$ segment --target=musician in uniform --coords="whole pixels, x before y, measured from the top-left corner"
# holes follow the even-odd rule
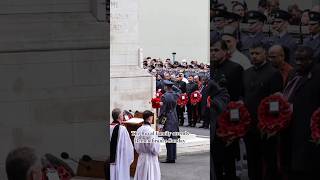
[[[220,39],[223,32],[223,29],[226,24],[226,19],[225,21],[226,13],[228,13],[224,10],[220,9],[211,9],[211,10],[213,13],[212,22],[215,29],[214,30],[210,30],[210,41],[214,42]]]
[[[240,39],[242,46],[240,50],[241,52],[249,58],[250,58],[249,49],[253,43],[262,42],[266,43],[267,39],[267,38],[263,31],[264,23],[266,22],[267,18],[264,14],[258,11],[251,10],[253,11],[248,11],[247,16],[247,20],[249,25],[247,33],[242,32],[241,35],[241,39]]]
[[[271,13],[271,19],[273,34],[273,36],[269,38],[269,47],[273,46],[271,45],[279,44],[286,47],[291,51],[289,53],[290,55],[288,64],[294,64],[294,59],[293,55],[297,46],[296,40],[288,33],[289,20],[292,16],[286,11],[278,9],[279,10],[273,10]]]
[[[310,34],[310,37],[305,38],[303,42],[303,45],[310,47],[314,50],[314,59],[316,62],[320,62],[320,13],[318,12],[310,11],[309,14],[309,19],[308,26]]]

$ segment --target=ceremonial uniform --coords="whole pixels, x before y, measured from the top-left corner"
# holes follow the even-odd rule
[[[244,101],[252,119],[251,126],[247,134],[244,138],[246,146],[247,153],[248,167],[248,172],[250,180],[261,180],[263,175],[266,180],[277,180],[278,177],[276,165],[277,165],[276,142],[276,138],[274,136],[268,140],[261,140],[260,132],[257,128],[258,121],[257,114],[258,107],[262,99],[273,94],[282,90],[283,85],[281,73],[276,69],[269,62],[265,62],[256,68],[256,66],[252,67],[245,71],[243,79],[244,83]],[[263,166],[266,170],[265,174],[262,173]]]
[[[310,37],[305,38],[303,42],[303,45],[310,47],[314,50],[314,58],[316,62],[320,62],[320,32],[318,32],[318,33],[314,35],[310,35]],[[318,12],[311,11],[310,13],[309,11],[309,19],[319,26],[320,22],[320,13]],[[310,23],[312,22],[308,22]]]
[[[319,63],[320,61],[320,34],[315,35],[317,36],[311,36],[304,39],[303,45],[310,47],[314,50],[314,56],[315,62]]]
[[[284,32],[277,32],[280,34],[276,35],[275,35],[269,38],[269,40],[268,44],[270,48],[272,45],[279,44],[288,48],[289,52],[289,62],[287,63],[294,64],[294,59],[293,55],[297,47],[297,43],[295,39],[287,32],[287,29],[286,29],[282,31]],[[280,10],[275,10],[271,12],[272,22],[273,24],[278,19],[288,22],[291,17],[291,16],[288,12],[278,9]]]
[[[168,91],[164,93],[160,101],[164,103],[163,104],[160,108],[160,112],[159,116],[165,115],[167,118],[167,120],[163,128],[164,131],[175,132],[179,132],[179,125],[178,118],[176,110],[177,101],[179,97],[180,92],[181,91],[174,86],[172,87],[176,90],[174,91]],[[174,162],[176,158],[176,143],[166,143],[167,153],[167,161],[172,162]],[[169,85],[173,85],[173,83],[165,79],[164,83],[166,86]],[[174,136],[169,136],[171,137],[163,137],[167,139],[170,138],[175,139],[178,137]]]

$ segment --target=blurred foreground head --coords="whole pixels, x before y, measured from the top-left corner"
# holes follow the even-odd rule
[[[9,180],[42,180],[42,168],[40,159],[37,156],[34,149],[27,147],[21,147],[11,151],[7,156],[6,161],[6,171],[8,179]]]

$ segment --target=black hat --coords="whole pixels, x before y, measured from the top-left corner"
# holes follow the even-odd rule
[[[221,4],[223,3],[217,4],[211,3],[210,5],[210,9],[213,10],[217,10],[217,9],[221,10],[225,10],[226,12],[227,8],[224,4]]]
[[[286,11],[279,9],[275,10],[274,9],[271,13],[271,17],[274,19],[275,18],[283,19],[283,20],[287,21],[291,18],[291,14]]]
[[[226,15],[227,11],[220,9],[213,9],[213,17],[226,17]]]
[[[222,36],[226,35],[231,36],[235,38],[236,38],[236,29],[232,26],[228,26],[230,25],[226,26],[223,28],[223,31]]]
[[[309,13],[309,17],[310,21],[320,21],[320,13],[319,12],[311,11]]]
[[[264,14],[259,11],[251,10],[252,11],[248,11],[247,13],[247,17],[248,21],[250,19],[258,20],[262,22],[264,22],[268,19],[267,18]]]
[[[235,13],[230,12],[226,12],[225,17],[226,19],[234,21],[239,21],[241,18],[241,16]]]

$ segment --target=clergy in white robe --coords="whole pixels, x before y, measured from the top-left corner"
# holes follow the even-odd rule
[[[125,126],[120,125],[123,120],[123,115],[120,109],[117,108],[112,111],[112,116],[114,120],[112,124],[110,126],[110,141],[112,142],[112,136],[117,134],[117,142],[115,150],[116,150],[114,154],[115,156],[114,162],[110,162],[110,180],[130,180],[130,166],[134,159],[134,152],[133,145],[130,138],[129,134]],[[118,125],[118,133],[113,133],[114,129],[116,131],[117,127]],[[111,158],[112,156],[112,149],[111,151]],[[112,147],[112,143],[111,144]]]
[[[151,122],[153,118],[153,114],[152,112],[147,110],[143,114],[144,124],[137,130],[136,135],[134,141],[134,146],[136,150],[136,151],[139,155],[134,180],[161,180],[161,175],[158,157],[160,151],[160,147],[159,138],[156,134],[155,130],[151,128],[150,122]]]

